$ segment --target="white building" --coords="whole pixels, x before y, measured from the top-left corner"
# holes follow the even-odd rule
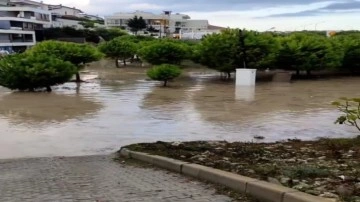
[[[19,51],[24,50],[29,47],[35,45],[36,39],[35,31],[43,29],[44,25],[51,25],[51,13],[47,9],[47,5],[39,2],[28,0],[0,0],[0,49],[5,50],[10,52],[15,51]]]
[[[48,5],[48,10],[52,12],[52,14],[63,15],[77,16],[79,14],[84,12],[74,7],[63,6],[62,4],[59,5]]]
[[[209,25],[208,20],[193,20],[187,15],[177,13],[175,14],[155,14],[147,12],[137,11],[131,13],[116,13],[110,16],[105,16],[105,26],[110,27],[120,27],[129,30],[129,27],[127,26],[128,20],[134,18],[135,16],[143,18],[149,27],[153,27],[154,29],[158,30],[163,33],[167,32],[170,33],[179,33],[180,31],[185,32],[199,31],[203,31],[207,30]]]
[[[100,17],[95,15],[90,15],[85,13],[81,10],[74,7],[69,7],[61,4],[59,5],[48,5],[49,12],[50,10],[52,14],[52,25],[48,27],[71,27],[77,29],[85,29],[83,28],[85,27],[80,24],[85,20],[90,20],[100,22],[104,19]],[[102,26],[99,24],[95,24],[95,26]]]

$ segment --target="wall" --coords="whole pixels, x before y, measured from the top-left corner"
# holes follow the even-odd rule
[[[72,15],[76,16],[80,13],[82,13],[76,9],[63,7],[59,9],[56,9],[50,11],[57,14],[66,15]]]
[[[72,27],[76,29],[84,29],[84,27],[78,23],[81,21],[79,21],[71,20],[59,18],[57,18],[56,21],[53,21],[52,26],[55,27]]]

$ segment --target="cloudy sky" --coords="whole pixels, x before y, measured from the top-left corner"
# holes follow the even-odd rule
[[[46,3],[55,4],[60,4],[77,7],[90,14],[97,14],[101,16],[105,16],[117,12],[127,12],[137,10],[149,11],[157,13],[166,10],[188,14],[194,19],[208,19],[210,24],[228,27],[234,27],[261,30],[266,30],[275,27],[276,30],[301,30],[305,29],[310,30],[343,30],[360,29],[360,0],[42,0]]]

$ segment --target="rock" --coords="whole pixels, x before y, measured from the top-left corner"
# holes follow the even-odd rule
[[[316,195],[317,196],[321,194],[321,192],[317,190],[306,190],[305,192],[309,194]]]
[[[229,161],[230,159],[227,157],[223,157],[224,162],[225,161]]]
[[[346,185],[341,185],[336,188],[336,193],[342,196],[351,196],[354,192],[354,188]]]
[[[321,160],[325,160],[326,158],[326,156],[322,156],[317,159]]]
[[[182,145],[182,143],[180,142],[175,142],[171,143],[171,146],[177,146],[175,147]]]
[[[321,197],[330,198],[339,198],[339,196],[335,194],[329,192],[325,192],[325,193],[320,195]]]
[[[327,190],[326,186],[319,186],[320,187],[316,187],[314,190],[318,191],[322,193],[326,191],[327,191]]]
[[[252,174],[255,174],[256,172],[254,170],[250,169],[247,171]]]
[[[262,140],[266,138],[264,136],[256,135],[255,134],[254,139]]]
[[[289,178],[284,177],[280,179],[281,184],[288,184],[291,179]]]
[[[304,191],[305,191],[311,188],[311,186],[305,183],[302,182],[297,185],[292,188],[299,190]]]
[[[205,158],[201,157],[197,159],[198,161],[203,162],[207,159]]]
[[[296,159],[293,158],[291,159],[284,160],[287,162],[291,163],[292,162],[296,162]]]
[[[276,178],[268,177],[267,181],[273,184],[282,185]]]
[[[183,155],[179,156],[182,158],[186,158],[187,157]]]
[[[358,191],[360,191],[360,182],[359,182],[355,184],[355,189]]]

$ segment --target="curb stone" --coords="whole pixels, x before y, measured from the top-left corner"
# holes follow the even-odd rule
[[[248,194],[263,201],[272,202],[333,202],[333,200],[311,195],[297,190],[255,179],[216,169],[196,164],[193,164],[165,157],[139,152],[131,151],[125,148],[121,148],[120,153],[121,156],[138,160],[163,168],[196,178],[209,181],[213,183],[220,184],[239,192]]]

